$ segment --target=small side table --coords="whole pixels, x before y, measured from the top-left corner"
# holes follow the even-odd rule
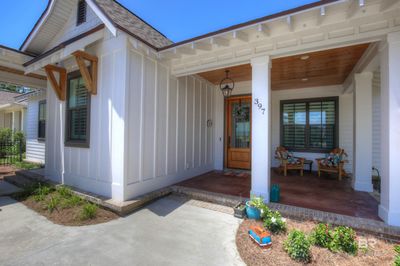
[[[307,163],[309,166],[309,172],[311,173],[312,172],[312,168],[313,162],[312,160],[305,160],[304,162],[305,166]]]

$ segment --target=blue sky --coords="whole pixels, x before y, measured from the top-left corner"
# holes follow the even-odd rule
[[[314,0],[207,0],[195,1],[191,0],[119,0],[119,2],[128,8],[157,29],[173,41],[177,42],[236,24],[313,2],[318,2]],[[2,12],[0,30],[0,44],[18,49],[46,7],[48,0],[1,0],[2,9],[8,12]]]

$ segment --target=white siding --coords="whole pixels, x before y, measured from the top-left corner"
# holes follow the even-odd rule
[[[57,182],[64,182],[69,185],[108,197],[122,199],[123,179],[123,160],[124,156],[123,145],[123,136],[124,128],[120,126],[124,119],[124,101],[125,85],[124,76],[126,56],[126,37],[122,35],[117,38],[108,39],[93,47],[89,52],[97,55],[99,59],[98,82],[98,95],[91,96],[90,127],[90,148],[64,147],[65,129],[65,102],[60,102],[49,84],[47,97],[48,117],[47,121],[46,142],[47,147],[46,156],[46,175]],[[68,72],[77,70],[75,63],[73,61],[66,65]],[[119,191],[115,192],[116,187]]]
[[[271,96],[271,147],[272,159],[271,166],[275,167],[279,164],[275,159],[275,150],[280,144],[280,101],[283,100],[328,97],[339,96],[339,146],[347,151],[349,163],[345,167],[346,171],[352,172],[353,149],[352,145],[353,141],[353,94],[341,94],[342,86],[327,86],[325,87],[317,87],[300,89],[296,89],[272,91]],[[220,96],[221,92],[215,88],[216,97],[218,97],[215,108],[219,110],[216,114],[216,130],[218,133],[215,137],[216,147],[215,151],[217,158],[215,168],[221,170],[223,161],[222,159],[224,153],[223,149],[224,115],[222,106],[224,105],[222,96]],[[235,85],[234,95],[251,94],[251,82],[240,82]],[[316,167],[315,158],[324,157],[324,154],[316,153],[295,153],[296,156],[303,157],[314,161],[313,167],[316,171]]]
[[[81,34],[88,31],[93,28],[101,24],[102,22],[92,10],[88,5],[87,7],[86,22],[83,23],[77,26],[76,24],[77,18],[77,1],[73,0],[75,3],[69,18],[66,23],[53,39],[46,47],[45,51],[46,51],[52,48],[65,41]]]
[[[381,168],[381,110],[381,106],[380,87],[381,85],[380,72],[379,70],[374,72],[373,80],[372,95],[372,106],[373,110],[372,111],[373,115],[372,119],[372,142],[373,140],[372,147],[372,166],[380,170]],[[375,172],[372,174],[376,174]]]
[[[177,79],[169,74],[169,68],[143,55],[135,50],[129,50],[129,80],[127,100],[128,115],[127,122],[127,184],[126,199],[175,183],[187,178],[209,171],[213,169],[212,128],[207,128],[207,120],[212,119],[213,93],[211,84],[197,77],[190,76]]]
[[[26,131],[26,160],[39,163],[45,163],[45,141],[38,141],[38,111],[39,101],[46,99],[45,95],[41,96],[37,96],[28,100],[28,105],[26,115],[27,126]]]

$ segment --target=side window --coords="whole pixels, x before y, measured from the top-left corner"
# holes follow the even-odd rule
[[[43,100],[39,102],[38,107],[38,139],[40,140],[44,140],[46,131],[45,129],[46,127],[46,100]]]
[[[90,118],[90,94],[85,87],[83,79],[79,71],[69,73],[68,78],[67,91],[66,114],[66,146],[83,147],[89,147]]]
[[[77,12],[77,22],[76,24],[77,26],[85,22],[86,22],[86,17],[87,5],[85,1],[86,0],[80,0],[78,1]]]

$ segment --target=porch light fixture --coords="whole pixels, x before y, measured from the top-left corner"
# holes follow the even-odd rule
[[[229,97],[234,89],[235,83],[230,77],[229,79],[229,70],[225,70],[226,76],[225,78],[221,80],[220,85],[220,89],[224,97]]]

